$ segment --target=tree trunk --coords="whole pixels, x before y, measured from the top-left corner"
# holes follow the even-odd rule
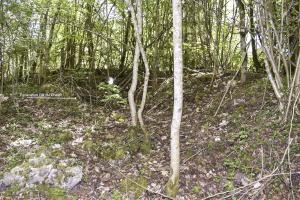
[[[182,53],[183,55],[182,44],[182,9],[181,0],[173,0],[172,4],[173,6],[173,40],[174,62],[174,98],[173,115],[171,127],[171,165],[170,163],[171,172],[169,180],[167,184],[167,194],[172,197],[175,197],[178,191],[179,185],[179,178],[180,156],[180,144],[179,140],[180,132],[180,127],[182,115],[183,101],[183,58]]]
[[[46,46],[45,41],[46,41],[47,27],[49,11],[49,1],[46,6],[47,6],[47,8],[46,13],[41,16],[41,26],[40,31],[41,31],[40,46],[38,54],[39,56],[39,62],[38,66],[39,68],[38,79],[38,83],[41,84],[44,82],[45,76],[44,72],[45,70],[44,62]]]
[[[0,43],[0,60],[1,74],[1,82],[0,93],[3,94],[4,79],[4,72],[3,57],[3,49],[2,51],[3,47],[1,40]]]
[[[5,40],[5,35],[3,34],[3,43],[0,39],[0,59],[1,75],[1,82],[0,93],[4,94],[3,93],[4,89],[4,72],[5,74],[4,65],[4,56]],[[3,4],[3,0],[1,0],[1,18],[4,19],[4,13]],[[4,32],[4,22],[5,21],[1,20],[1,33],[5,33]]]
[[[88,56],[88,60],[90,72],[93,73],[95,68],[94,51],[93,35],[92,33],[93,29],[92,14],[93,6],[94,2],[92,1],[93,2],[88,2],[86,5],[87,14],[86,23],[85,25],[87,30],[90,30],[88,31],[87,32],[87,38]]]
[[[133,64],[133,68],[132,81],[130,89],[128,93],[128,98],[131,115],[131,122],[132,126],[136,126],[137,124],[137,112],[136,105],[134,97],[135,92],[137,87],[138,77],[138,67],[140,59],[140,51],[138,42],[136,41],[135,51]],[[137,19],[138,31],[138,35],[140,35],[141,37],[142,31],[142,27],[141,25],[142,21],[141,17],[142,15],[141,0],[136,0],[137,12]]]
[[[156,0],[156,14],[155,19],[156,17],[155,28],[156,29],[155,31],[156,37],[155,37],[157,40],[155,45],[154,56],[154,66],[152,67],[153,81],[153,88],[155,91],[158,87],[158,74],[160,65],[160,61],[159,48],[160,40],[158,39],[160,34],[159,28],[160,26],[160,17],[159,6],[160,8],[159,0]]]
[[[239,10],[240,17],[240,21],[239,25],[240,29],[240,40],[241,54],[242,52],[241,59],[241,81],[242,83],[246,82],[246,78],[247,60],[248,62],[247,55],[247,47],[246,36],[247,32],[246,31],[245,6],[242,0],[236,0]]]
[[[47,41],[45,53],[45,69],[44,73],[46,77],[49,70],[50,66],[50,52],[52,47],[54,34],[55,27],[60,10],[60,1],[57,6],[57,11],[56,11],[52,20],[52,21],[49,33],[49,37]]]
[[[250,26],[251,39],[252,55],[253,63],[256,70],[257,73],[258,71],[262,69],[258,57],[256,46],[256,42],[255,38],[256,34],[254,20],[254,9],[253,0],[250,0],[249,3],[249,8]]]
[[[126,22],[124,38],[123,39],[123,44],[122,53],[120,61],[119,69],[122,71],[124,71],[125,67],[125,58],[126,60],[127,51],[129,40],[130,31],[131,21],[131,15],[129,11],[128,13],[127,22]]]

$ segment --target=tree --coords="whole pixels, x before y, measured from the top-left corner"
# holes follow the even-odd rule
[[[256,70],[256,72],[259,72],[260,68],[261,70],[261,65],[259,61],[256,46],[256,37],[255,39],[256,33],[254,21],[254,9],[253,0],[250,0],[249,3],[249,9],[250,27],[251,40],[252,54],[252,58],[254,66]]]
[[[248,62],[247,55],[247,46],[246,37],[247,33],[246,28],[245,9],[245,6],[242,0],[236,0],[239,9],[240,21],[239,25],[240,33],[240,39],[241,57],[241,81],[243,84],[246,80],[246,76],[247,60]]]
[[[132,77],[132,81],[131,86],[128,92],[128,100],[130,109],[131,117],[131,122],[132,126],[137,126],[137,112],[136,105],[134,97],[135,92],[137,87],[138,77],[138,67],[140,59],[140,50],[138,42],[136,41],[134,58],[132,71],[133,71]],[[142,30],[142,9],[141,0],[136,0],[137,14],[136,19],[137,17],[137,25],[138,33],[137,33],[141,38]],[[135,16],[133,16],[133,21],[135,18]]]
[[[171,160],[171,165],[170,163],[171,172],[169,180],[167,184],[167,192],[170,197],[175,197],[178,191],[179,183],[179,177],[180,155],[180,147],[179,136],[183,105],[183,60],[182,37],[182,9],[181,0],[172,0],[173,16],[173,40],[174,62],[174,97],[173,114],[171,128],[171,154],[170,152]]]

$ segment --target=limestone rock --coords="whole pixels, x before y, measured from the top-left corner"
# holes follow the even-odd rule
[[[62,184],[61,187],[67,189],[71,189],[75,186],[82,180],[83,174],[82,168],[78,166],[74,166],[76,167],[68,167],[66,170],[66,174],[68,174],[69,175]]]

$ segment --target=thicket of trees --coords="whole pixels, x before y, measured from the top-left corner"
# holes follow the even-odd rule
[[[169,181],[172,188],[176,190],[178,182],[179,146],[179,130],[182,107],[182,72],[199,71],[213,72],[211,83],[212,85],[216,76],[228,72],[240,71],[240,82],[247,82],[247,73],[252,72],[264,74],[268,77],[278,101],[278,107],[285,121],[289,119],[293,105],[297,105],[300,94],[300,38],[299,13],[300,5],[299,1],[267,0],[254,1],[250,0],[187,0],[182,2],[179,0],[167,1],[154,0],[150,1],[137,0],[133,1],[107,0],[1,0],[0,7],[0,70],[1,78],[0,93],[4,93],[7,86],[28,83],[41,85],[50,81],[57,80],[63,83],[71,77],[76,79],[84,74],[89,87],[95,88],[98,83],[97,79],[109,76],[116,78],[118,83],[127,83],[128,97],[133,127],[139,124],[146,134],[147,132],[142,115],[145,106],[149,79],[152,90],[159,88],[160,78],[170,77],[174,72],[174,114],[172,126],[172,176]],[[136,90],[140,87],[144,88],[141,95],[135,95]],[[174,35],[172,41],[172,29]],[[173,197],[176,192],[172,191]]]

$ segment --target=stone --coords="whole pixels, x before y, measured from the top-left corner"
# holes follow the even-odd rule
[[[24,175],[23,177],[24,169],[18,166],[16,166],[9,172],[5,173],[3,178],[4,179],[0,180],[0,188],[4,187],[8,187],[15,184],[22,186],[25,184],[25,179]]]
[[[0,94],[0,106],[1,104],[1,103],[7,101],[8,99],[8,97],[6,97],[2,94]]]
[[[66,175],[69,175],[63,182],[61,186],[62,188],[67,189],[71,189],[75,186],[82,180],[83,174],[82,168],[80,166],[76,166],[74,167],[68,167],[66,170]]]
[[[31,170],[29,174],[29,178],[27,182],[30,188],[33,184],[39,183],[40,184],[44,182],[49,175],[52,169],[53,169],[53,165],[51,164],[49,165],[43,166],[39,168],[31,168]]]
[[[36,143],[32,140],[30,139],[19,139],[11,143],[11,146],[16,147],[28,147]]]
[[[61,149],[61,145],[59,144],[53,144],[52,147],[52,149]]]
[[[46,156],[43,152],[39,157],[34,157],[29,159],[28,161],[31,166],[33,166],[37,167],[43,165],[45,165],[46,161]]]
[[[0,185],[5,186],[3,187],[8,187],[15,184],[22,186],[24,185],[25,178],[22,176],[11,173],[8,173],[4,175],[4,177],[0,182],[1,184]]]
[[[220,127],[224,127],[228,125],[230,123],[226,120],[222,120],[222,121],[219,125]]]
[[[81,144],[83,141],[83,137],[80,137],[78,138],[74,140],[73,140],[71,144],[73,145],[71,146],[75,146]]]
[[[247,101],[244,99],[234,99],[233,104],[235,106],[242,104],[243,104]]]
[[[81,166],[76,165],[76,159],[70,158],[61,160],[49,158],[46,153],[41,153],[39,156],[31,152],[28,152],[25,157],[26,160],[19,166],[17,166],[10,170],[9,172],[5,173],[1,180],[0,177],[0,190],[4,189],[13,185],[17,185],[21,188],[27,187],[31,188],[36,185],[45,183],[50,185],[64,189],[70,190],[79,183],[82,179],[83,175],[83,171]]]
[[[46,180],[45,179],[45,183],[59,187],[61,184],[61,179],[65,178],[64,177],[62,174],[62,172],[57,169],[52,169],[49,174]]]

